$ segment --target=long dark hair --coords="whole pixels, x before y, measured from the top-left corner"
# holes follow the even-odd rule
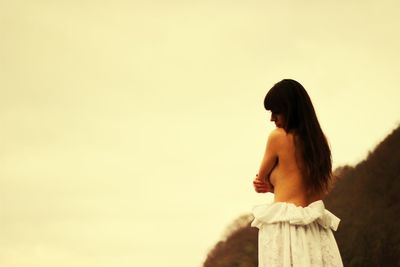
[[[332,177],[332,163],[330,147],[318,121],[315,111],[310,98],[303,86],[297,81],[290,79],[284,79],[273,86],[266,95],[264,101],[264,108],[274,113],[283,115],[285,123],[283,127],[287,133],[293,133],[295,137],[295,143],[296,151],[302,159],[300,166],[308,193],[327,192],[330,188]]]

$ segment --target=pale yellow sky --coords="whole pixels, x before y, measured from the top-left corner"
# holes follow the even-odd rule
[[[323,128],[331,143],[334,165],[355,164],[399,123],[400,43],[397,1],[186,1],[0,1],[0,124],[2,128],[0,132],[0,265],[13,267],[52,266],[100,267],[105,266],[166,266],[177,267],[200,266],[208,251],[218,241],[226,226],[238,216],[251,210],[252,206],[264,200],[252,190],[251,181],[258,168],[268,133],[273,127],[263,107],[263,96],[274,83],[284,78],[295,78],[305,86],[313,101]]]

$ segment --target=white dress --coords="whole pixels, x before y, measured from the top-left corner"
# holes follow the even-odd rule
[[[291,203],[281,202],[274,202],[274,194],[270,193],[266,193],[267,203],[262,205],[255,206],[253,210],[254,219],[250,226],[259,228],[258,241],[258,255],[259,267],[321,267],[332,266],[334,267],[343,266],[339,250],[332,231],[337,229],[340,219],[326,209],[322,200],[315,201],[306,207],[297,206]]]

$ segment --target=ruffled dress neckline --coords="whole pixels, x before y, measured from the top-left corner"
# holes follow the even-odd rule
[[[340,219],[326,209],[322,200],[318,200],[311,203],[307,207],[297,206],[293,203],[283,202],[274,202],[274,193],[266,193],[267,202],[264,204],[255,206],[253,209],[253,213],[254,219],[251,224],[252,227],[261,228],[262,224],[271,224],[281,222],[287,222],[292,225],[307,225],[316,222],[324,228],[336,231],[340,222]]]

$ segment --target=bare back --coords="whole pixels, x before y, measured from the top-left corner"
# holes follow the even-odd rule
[[[299,164],[302,164],[300,156],[296,162],[295,136],[291,133],[287,133],[282,129],[277,129],[274,131],[279,131],[279,137],[277,147],[277,151],[278,157],[275,164],[268,177],[269,181],[274,186],[275,202],[287,202],[292,203],[298,206],[306,206],[312,202],[321,199],[322,195],[317,195],[307,196],[307,189],[304,184],[302,175],[300,169]]]

